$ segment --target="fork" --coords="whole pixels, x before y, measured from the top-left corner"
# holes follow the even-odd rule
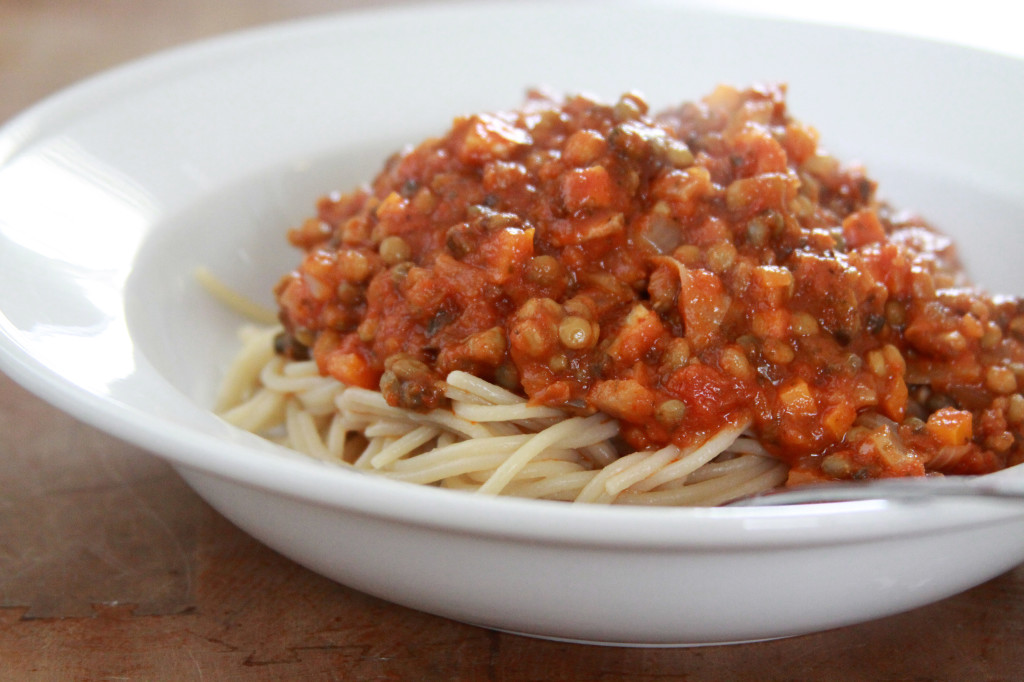
[[[952,476],[930,477],[876,479],[860,482],[845,482],[810,484],[801,487],[780,489],[744,498],[731,502],[727,506],[754,507],[794,505],[865,500],[886,500],[918,503],[943,498],[982,498],[999,499],[1024,503],[1024,477],[994,476]]]

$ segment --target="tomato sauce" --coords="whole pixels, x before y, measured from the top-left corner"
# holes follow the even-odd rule
[[[722,88],[703,99],[654,116],[640,96],[629,93],[610,105],[580,95],[559,100],[533,92],[520,111],[459,117],[447,134],[393,156],[370,185],[320,200],[317,214],[288,233],[305,258],[275,288],[285,329],[280,352],[314,356],[322,372],[348,384],[380,389],[391,404],[421,410],[445,404],[441,381],[451,370],[467,371],[543,403],[583,415],[601,410],[621,421],[623,440],[633,449],[698,443],[729,423],[744,421],[768,451],[791,464],[790,481],[993,471],[1021,461],[1024,414],[1024,307],[1018,299],[990,297],[966,282],[950,241],[913,215],[898,212],[876,198],[875,185],[857,165],[843,165],[819,148],[817,131],[788,115],[784,87]]]

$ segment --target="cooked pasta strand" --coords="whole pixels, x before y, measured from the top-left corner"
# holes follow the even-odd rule
[[[585,417],[573,417],[551,407],[530,406],[524,398],[465,372],[451,372],[445,390],[453,409],[421,413],[390,406],[379,392],[344,385],[320,375],[314,361],[289,361],[272,353],[275,330],[248,327],[242,332],[243,346],[225,380],[223,417],[229,421],[317,459],[353,467],[397,480],[493,495],[497,494],[585,503],[623,503],[652,505],[715,504],[776,486],[785,480],[787,466],[769,457],[757,442],[743,435],[748,423],[730,424],[698,446],[682,451],[672,445],[650,452],[620,453],[613,444],[618,435],[618,422],[600,413]]]

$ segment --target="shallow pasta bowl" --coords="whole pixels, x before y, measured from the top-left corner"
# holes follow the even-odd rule
[[[262,29],[175,50],[89,80],[25,112],[0,131],[0,370],[77,417],[165,457],[200,495],[243,529],[296,561],[347,585],[404,605],[492,628],[575,641],[652,645],[735,642],[801,634],[896,613],[954,594],[1024,562],[1024,516],[1018,508],[980,499],[909,505],[871,501],[774,508],[647,509],[497,499],[382,480],[306,459],[227,425],[209,411],[221,374],[237,345],[238,317],[207,295],[193,275],[204,266],[242,293],[268,304],[275,280],[298,261],[283,232],[310,213],[316,196],[369,179],[392,150],[444,130],[454,114],[514,107],[530,86],[593,92],[608,100],[636,88],[658,107],[698,97],[720,82],[788,81],[793,113],[821,129],[826,146],[842,158],[862,158],[897,205],[919,208],[946,230],[965,239],[965,260],[994,291],[1024,293],[1020,272],[1005,254],[1024,209],[1023,139],[1002,134],[1024,115],[1024,102],[1008,98],[1005,84],[1024,80],[1024,63],[1008,57],[893,36],[714,13],[654,2],[611,4],[583,12],[576,4],[448,5],[331,17]],[[522,40],[494,40],[496,30]]]

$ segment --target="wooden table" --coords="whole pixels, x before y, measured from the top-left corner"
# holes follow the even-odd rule
[[[0,680],[222,680],[226,679],[541,680],[685,679],[690,680],[1015,680],[1024,678],[1024,567],[939,604],[875,622],[811,636],[741,646],[651,650],[570,645],[499,634],[398,607],[339,586],[300,567],[249,538],[203,503],[163,461],[87,427],[35,398],[0,375]],[[0,6],[0,121],[44,96],[88,74],[160,48],[241,27],[363,4],[311,0],[226,2],[134,0],[130,2],[5,0]]]

